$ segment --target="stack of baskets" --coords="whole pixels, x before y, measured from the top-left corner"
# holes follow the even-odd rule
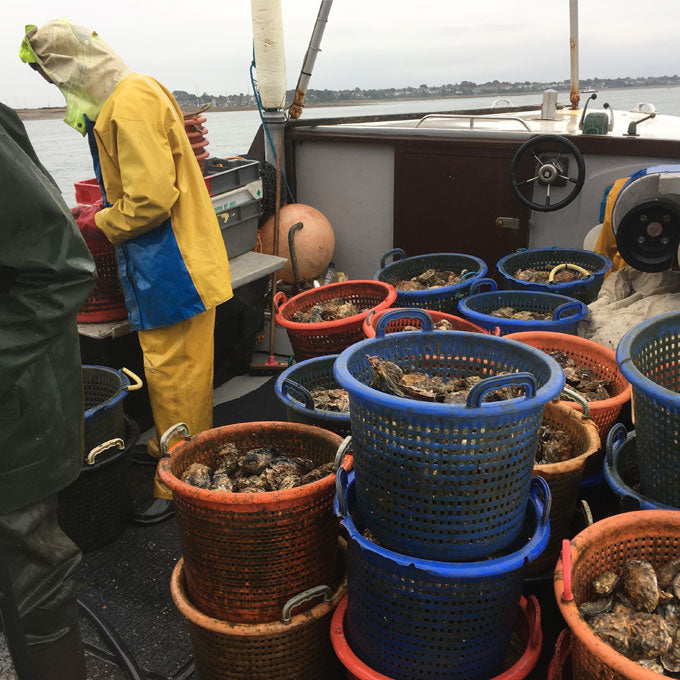
[[[171,586],[175,604],[188,620],[198,680],[274,680],[338,678],[340,670],[332,650],[328,633],[333,610],[346,592],[346,584],[343,550],[338,550],[338,525],[333,515],[334,475],[291,490],[253,494],[201,489],[180,481],[183,473],[193,463],[213,464],[217,450],[230,441],[241,451],[271,445],[321,464],[336,460],[343,470],[351,470],[351,457],[339,458],[344,449],[341,436],[301,423],[256,422],[220,427],[189,438],[184,426],[173,427],[162,438],[161,447],[182,431],[185,437],[158,466],[160,479],[173,493],[183,555],[173,573]]]
[[[527,563],[539,557],[548,542],[550,494],[546,481],[532,475],[538,432],[546,403],[560,394],[565,374],[551,358],[527,345],[483,334],[426,331],[417,333],[395,333],[364,341],[345,350],[335,362],[334,371],[338,384],[349,392],[355,473],[338,470],[336,510],[348,535],[348,595],[345,616],[336,620],[332,635],[345,641],[349,651],[339,652],[352,677],[412,680],[464,677],[468,680],[486,680],[501,672],[517,612]],[[366,354],[396,363],[404,370],[422,371],[442,378],[475,375],[483,379],[472,388],[466,405],[427,403],[393,396],[370,388],[371,370]],[[487,392],[509,385],[518,386],[522,396],[498,403],[482,403]]]
[[[632,385],[632,407],[636,428],[634,444],[642,496],[661,505],[680,508],[680,402],[680,312],[671,312],[647,320],[633,328],[623,337],[617,349],[617,360],[622,373]]]
[[[84,365],[82,371],[85,413],[84,422],[85,462],[78,478],[58,494],[58,520],[63,531],[85,552],[111,543],[122,533],[128,524],[131,504],[130,485],[128,475],[131,463],[131,450],[139,438],[139,429],[135,421],[125,416],[122,403],[128,392],[142,387],[142,381],[128,369],[116,370],[104,366]]]

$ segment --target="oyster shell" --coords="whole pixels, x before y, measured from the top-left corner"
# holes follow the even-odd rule
[[[615,573],[611,571],[605,571],[593,580],[592,585],[596,594],[602,597],[607,597],[612,594],[619,583],[619,576]]]
[[[676,576],[680,573],[680,559],[675,559],[661,565],[656,569],[657,579],[659,589],[667,591],[670,590],[671,584]]]
[[[279,456],[270,461],[270,467],[275,473],[280,478],[290,475],[294,476],[298,476],[300,472],[298,465],[291,459],[285,456]]]
[[[309,391],[314,402],[314,406],[318,409],[336,412],[349,412],[349,393],[345,390],[341,388],[324,388],[318,387]]]
[[[278,490],[286,490],[294,488],[300,485],[300,478],[296,475],[287,475],[280,478],[278,485]]]
[[[659,596],[656,575],[652,566],[647,560],[629,560],[624,564],[621,576],[621,585],[636,610],[650,613],[655,610],[659,602]]]
[[[273,446],[269,448],[258,448],[248,451],[244,457],[240,461],[240,467],[247,473],[253,475],[259,475],[272,461],[274,457],[272,450]]]
[[[267,483],[259,477],[254,476],[240,479],[235,481],[236,490],[241,493],[259,493],[268,492]]]
[[[211,489],[216,490],[220,490],[232,492],[235,490],[235,483],[229,476],[226,472],[221,472],[215,471],[212,481]]]
[[[302,485],[308,484],[322,479],[332,473],[333,471],[334,462],[330,462],[310,471],[300,478],[299,484]]]
[[[591,619],[589,623],[594,633],[617,651],[625,655],[629,654],[628,653],[630,615],[623,613],[605,613],[597,615]]]
[[[613,597],[606,597],[594,601],[582,603],[578,608],[579,612],[583,618],[588,618],[608,612],[612,608],[613,602]]]
[[[192,463],[181,476],[181,481],[199,488],[206,489],[210,489],[212,483],[211,476],[211,469],[206,465],[198,463]]]
[[[634,659],[654,659],[664,654],[669,650],[672,640],[667,626],[663,618],[659,615],[639,612],[630,616],[629,627],[628,656]]]
[[[663,674],[664,668],[658,660],[654,659],[641,659],[636,662],[642,667],[657,673]]]

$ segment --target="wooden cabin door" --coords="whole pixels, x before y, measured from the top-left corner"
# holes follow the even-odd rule
[[[434,252],[456,252],[478,256],[487,263],[490,275],[494,273],[496,262],[502,257],[528,244],[530,210],[518,201],[510,185],[510,162],[520,144],[497,140],[463,140],[422,140],[398,143],[395,149],[394,246],[403,248],[409,256]],[[528,166],[519,170],[527,177],[530,170]]]

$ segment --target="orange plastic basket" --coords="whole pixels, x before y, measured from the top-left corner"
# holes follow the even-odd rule
[[[172,448],[170,458],[161,459],[158,469],[160,480],[172,491],[185,564],[187,587],[193,603],[203,612],[213,617],[235,623],[257,623],[276,620],[284,603],[293,596],[311,587],[332,582],[335,568],[339,524],[333,513],[332,502],[335,491],[335,475],[331,474],[316,482],[289,490],[252,494],[200,489],[180,481],[181,474],[193,463],[211,464],[219,447],[230,441],[244,454],[248,449],[272,445],[295,456],[310,458],[318,465],[333,461],[337,453],[346,448],[341,437],[327,430],[298,423],[256,422],[219,427],[184,440]],[[348,472],[352,466],[352,456],[346,456],[341,464]]]
[[[314,592],[322,592],[327,600],[319,603],[319,595],[312,597],[313,609],[293,615],[288,602],[285,613],[288,622],[282,621],[283,613],[280,609],[276,621],[249,625],[217,620],[204,614],[194,606],[188,596],[183,560],[178,561],[172,574],[171,593],[176,606],[187,619],[198,680],[339,680],[343,677],[342,668],[332,650],[329,632],[333,611],[346,592],[347,582],[344,572],[344,560],[340,559],[333,583]]]
[[[576,336],[551,332],[523,332],[511,334],[504,337],[525,343],[544,351],[561,351],[570,356],[580,365],[587,367],[600,379],[611,380],[615,395],[608,399],[589,402],[592,419],[598,428],[602,442],[606,441],[607,434],[616,421],[623,405],[630,400],[630,384],[619,370],[614,351],[590,340]],[[602,450],[601,455],[591,457],[584,473],[587,476],[601,472],[604,454]],[[565,402],[571,407],[581,411],[581,407],[575,402]]]
[[[447,321],[453,326],[453,330],[490,334],[488,331],[465,319],[451,314],[433,310],[423,310],[416,308],[390,308],[369,313],[362,324],[365,337],[370,338],[375,337],[378,324],[385,314],[395,312],[394,318],[390,318],[384,329],[385,334],[402,331],[406,325],[422,329],[423,320],[421,314],[428,314],[434,324],[443,320]],[[501,335],[498,327],[493,335]]]
[[[571,649],[571,637],[568,629],[563,629],[556,640],[555,651],[549,665],[547,677],[547,680],[572,680],[571,670],[569,665]]]
[[[543,553],[528,566],[528,573],[536,574],[548,568],[552,569],[557,561],[562,542],[568,535],[571,520],[578,498],[580,484],[587,461],[600,449],[600,439],[597,428],[593,421],[565,404],[550,402],[544,410],[543,422],[555,425],[569,432],[575,451],[574,456],[566,461],[550,464],[534,465],[533,474],[542,477],[548,483],[551,492],[550,529],[549,543]]]
[[[573,680],[659,680],[659,675],[620,654],[593,633],[578,611],[578,605],[594,598],[590,588],[593,578],[605,571],[620,572],[624,563],[630,559],[645,559],[656,567],[670,560],[680,558],[680,511],[646,510],[612,516],[597,522],[580,533],[569,543],[565,542],[567,548],[558,562],[554,574],[555,597],[561,613],[571,632],[572,642],[571,652]]]
[[[380,310],[390,307],[398,295],[393,286],[383,282],[371,280],[359,280],[334,283],[308,290],[288,300],[284,293],[280,292],[273,298],[276,314],[276,323],[285,328],[288,334],[296,359],[301,360],[325,355],[338,354],[351,345],[364,339],[363,321],[371,310]],[[316,323],[300,323],[291,320],[295,312],[308,309],[319,303],[339,297],[352,302],[364,311],[348,318],[332,321]]]

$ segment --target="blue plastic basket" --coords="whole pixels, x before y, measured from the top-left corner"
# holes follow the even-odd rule
[[[523,525],[539,430],[545,404],[560,394],[565,381],[563,370],[547,354],[522,343],[486,335],[453,331],[396,333],[355,344],[340,355],[333,367],[337,382],[349,392],[359,517],[362,525],[369,528],[386,548],[408,555],[445,561],[476,560],[506,548],[516,539]],[[474,375],[484,378],[471,391],[466,405],[427,403],[390,395],[369,387],[371,372],[367,354],[394,362],[405,370],[421,371],[446,378]],[[527,395],[502,402],[481,403],[487,392],[509,384],[523,385]]]
[[[498,326],[502,335],[526,331],[547,331],[576,334],[579,322],[590,313],[584,303],[565,296],[552,293],[507,290],[497,292],[495,282],[491,279],[481,279],[472,286],[470,296],[459,301],[458,308],[461,315],[485,329],[492,331]],[[525,321],[514,319],[503,319],[492,315],[491,312],[504,307],[508,307],[535,312],[552,312],[553,318],[549,320],[533,320]],[[483,286],[489,286],[491,291],[480,293],[476,292]]]
[[[405,556],[379,546],[363,537],[352,516],[357,509],[355,484],[351,474],[349,480],[341,473],[336,478],[336,511],[348,533],[348,604],[346,618],[347,641],[358,657],[375,671],[395,680],[487,680],[500,672],[510,640],[515,613],[519,602],[526,565],[541,554],[548,542],[549,528],[550,492],[547,484],[542,478],[534,477],[525,521],[513,551],[485,562],[459,563],[428,561]]]
[[[611,269],[612,263],[608,257],[586,250],[558,248],[546,248],[544,249],[521,250],[501,258],[496,265],[499,273],[504,277],[505,288],[528,291],[553,292],[577,299],[587,304],[593,302],[597,297],[606,273]],[[593,271],[591,275],[577,281],[561,283],[533,283],[517,279],[514,275],[517,271],[529,268],[553,267],[564,263],[575,264]]]
[[[381,259],[380,269],[375,273],[373,278],[393,285],[396,281],[409,279],[422,273],[429,269],[436,269],[448,271],[461,271],[466,268],[470,273],[461,281],[454,285],[419,291],[398,291],[394,307],[415,307],[456,314],[457,302],[460,298],[467,294],[471,284],[487,274],[487,265],[479,258],[469,255],[453,253],[435,253],[407,258],[404,250],[397,248],[386,252]],[[390,256],[399,257],[386,267],[386,260]]]
[[[653,500],[633,489],[629,484],[638,482],[639,474],[635,432],[628,434],[624,425],[618,422],[609,432],[604,467],[604,476],[608,485],[614,493],[618,497],[622,511],[653,510],[657,509],[666,510],[675,510],[679,509]]]
[[[632,387],[641,489],[644,495],[666,505],[680,508],[680,312],[672,312],[646,320],[629,331],[622,339],[617,350],[617,361],[621,371]]]
[[[334,389],[339,387],[333,374],[333,365],[338,355],[329,355],[310,359],[292,365],[279,375],[275,384],[276,395],[286,408],[288,420],[317,426],[330,430],[344,437],[350,434],[350,418],[349,413],[342,413],[315,408],[313,399],[309,391],[318,387]]]

